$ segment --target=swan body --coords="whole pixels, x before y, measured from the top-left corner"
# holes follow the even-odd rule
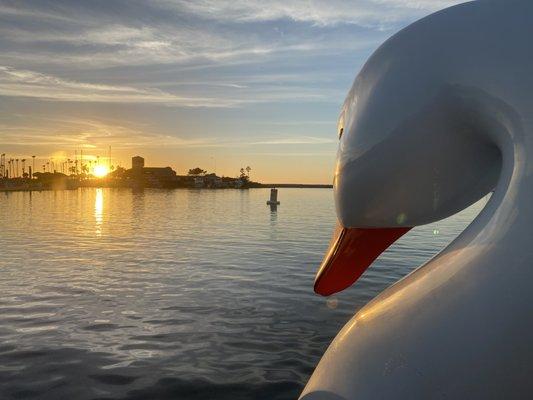
[[[493,190],[493,195],[481,213],[459,237],[429,262],[385,291],[358,312],[337,335],[318,365],[301,396],[302,400],[431,399],[525,399],[533,396],[533,2],[527,0],[481,0],[452,7],[420,20],[398,33],[381,46],[363,67],[346,99],[339,122],[340,139],[335,178],[335,197],[339,225],[347,232],[353,229],[377,233],[385,229],[405,229],[443,219],[465,208]],[[335,275],[334,266],[350,244],[332,249],[319,274],[315,288],[319,293],[330,294],[336,290],[335,281],[344,277],[345,269]]]

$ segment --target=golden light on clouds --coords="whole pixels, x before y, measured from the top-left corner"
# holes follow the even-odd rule
[[[169,166],[185,175],[190,168],[216,169],[218,174],[235,177],[243,166],[251,165],[255,180],[272,183],[330,183],[337,145],[334,133],[339,110],[356,72],[371,52],[392,34],[415,19],[441,8],[465,0],[365,0],[354,4],[340,0],[321,2],[272,0],[267,9],[260,0],[211,0],[160,2],[141,1],[129,10],[92,2],[66,2],[59,7],[51,7],[45,2],[13,2],[0,6],[0,46],[2,53],[0,68],[0,151],[10,158],[32,160],[32,170],[70,174],[84,166],[83,173],[92,174],[98,159],[113,158],[104,165],[129,167],[132,155],[141,154],[150,166]]]

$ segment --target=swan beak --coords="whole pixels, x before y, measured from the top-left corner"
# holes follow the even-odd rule
[[[390,228],[346,228],[338,223],[328,250],[322,262],[315,279],[314,290],[317,294],[328,296],[341,291],[347,288],[357,281],[357,280],[379,255],[398,239],[410,230],[410,227]]]

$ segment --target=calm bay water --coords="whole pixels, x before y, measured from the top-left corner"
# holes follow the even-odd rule
[[[80,189],[76,191],[0,193],[0,399],[295,399],[333,337],[353,313],[379,292],[429,259],[460,233],[482,208],[484,201],[447,220],[414,229],[387,251],[354,287],[329,300],[313,295],[313,278],[328,243],[335,219],[331,189],[280,189],[281,206],[273,213],[265,204],[269,190],[148,190],[137,192],[124,189]]]

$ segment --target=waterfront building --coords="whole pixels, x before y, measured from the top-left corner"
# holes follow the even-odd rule
[[[126,171],[123,176],[133,181],[135,184],[150,187],[167,187],[176,186],[178,180],[176,172],[170,167],[145,167],[145,161],[143,157],[139,156],[134,156],[132,159],[132,168]]]
[[[145,162],[144,158],[140,156],[136,156],[132,157],[132,170],[136,171],[137,170],[141,170],[144,168]]]

